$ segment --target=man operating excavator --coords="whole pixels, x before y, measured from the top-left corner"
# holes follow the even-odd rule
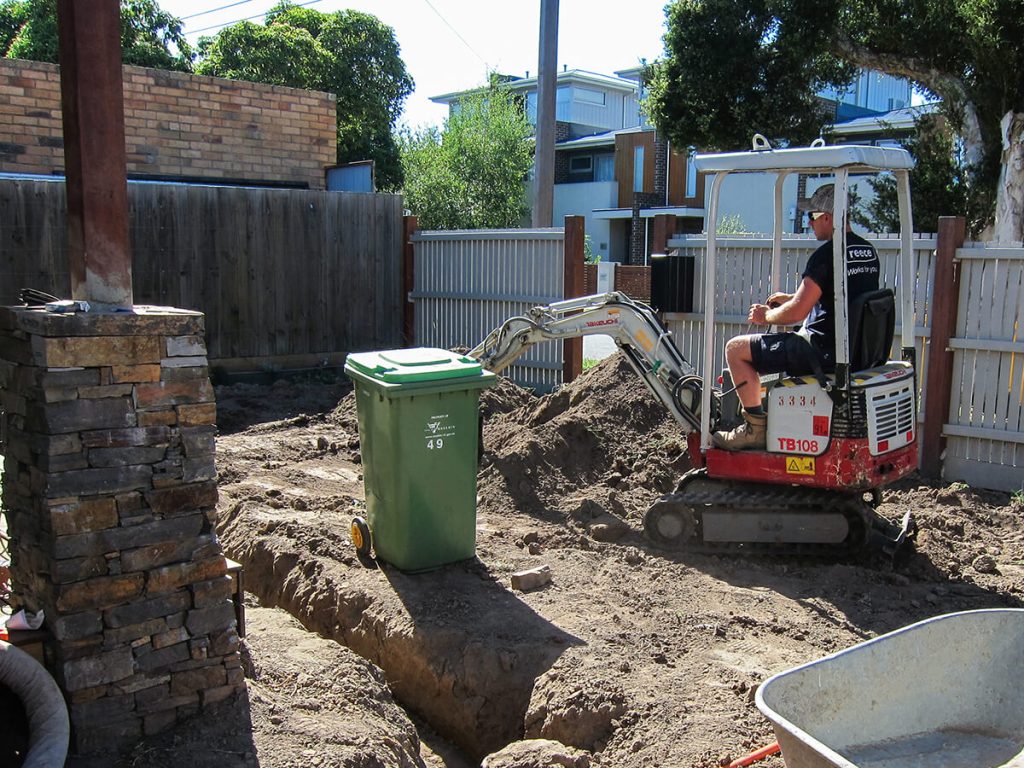
[[[762,403],[759,375],[784,372],[794,375],[833,371],[835,367],[835,340],[833,246],[834,218],[834,185],[828,184],[817,189],[811,197],[798,203],[798,208],[806,213],[810,226],[819,240],[827,240],[809,258],[795,294],[774,293],[762,304],[752,304],[748,314],[749,323],[768,326],[802,325],[798,331],[743,335],[732,338],[726,345],[726,360],[743,409],[743,422],[731,431],[714,433],[713,442],[717,447],[729,450],[762,449],[766,448],[767,416]],[[870,243],[851,231],[847,222],[846,239],[847,299],[850,304],[859,295],[879,289],[880,264],[877,253]]]

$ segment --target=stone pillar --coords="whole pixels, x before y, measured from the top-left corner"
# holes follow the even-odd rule
[[[125,746],[239,690],[244,685],[226,560],[212,528],[217,494],[214,458],[216,413],[203,336],[203,314],[170,308],[136,307],[131,312],[58,314],[27,308],[0,308],[0,394],[5,430],[3,496],[12,542],[12,585],[16,601],[30,611],[45,610],[49,667],[68,700],[73,730],[72,750],[82,753]]]

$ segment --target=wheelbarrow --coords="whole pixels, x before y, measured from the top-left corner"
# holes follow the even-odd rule
[[[928,619],[771,677],[757,690],[756,705],[773,725],[787,768],[1011,768],[1024,768],[1024,609],[996,609],[953,613]]]

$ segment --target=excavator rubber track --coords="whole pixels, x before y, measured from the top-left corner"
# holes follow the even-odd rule
[[[875,548],[895,562],[907,554],[917,529],[908,512],[899,523],[890,522],[874,510],[881,494],[871,494],[871,502],[862,494],[846,494],[806,487],[717,480],[708,477],[705,469],[690,471],[681,480],[675,492],[662,497],[651,506],[644,518],[645,534],[654,545],[667,550],[718,554],[825,556],[838,559]]]

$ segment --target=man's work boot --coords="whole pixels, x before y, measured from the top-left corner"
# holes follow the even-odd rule
[[[743,410],[744,422],[729,432],[720,431],[713,434],[713,442],[716,447],[727,450],[766,449],[767,418],[766,414],[755,415]]]

